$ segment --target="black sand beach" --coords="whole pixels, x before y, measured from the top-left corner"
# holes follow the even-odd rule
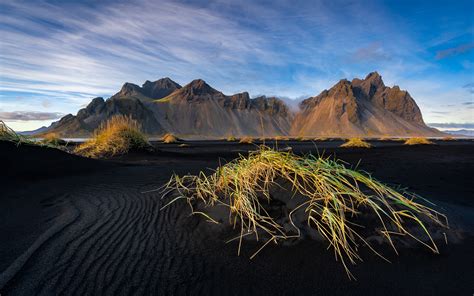
[[[331,141],[315,144],[311,142],[291,142],[279,143],[280,148],[290,144],[296,153],[317,152],[332,155],[368,172],[381,181],[394,185],[401,185],[437,204],[448,217],[452,228],[460,230],[461,239],[438,245],[442,254],[436,255],[423,248],[400,248],[398,257],[386,246],[380,247],[392,263],[386,263],[365,248],[360,249],[364,261],[350,268],[358,281],[350,281],[340,263],[335,261],[333,252],[327,249],[327,244],[305,239],[292,246],[270,245],[253,259],[248,259],[262,244],[249,241],[243,244],[243,253],[237,257],[237,242],[224,243],[235,234],[206,222],[200,217],[189,217],[189,208],[184,203],[176,203],[160,212],[163,203],[158,192],[142,193],[159,187],[167,181],[173,172],[180,174],[195,173],[207,168],[215,168],[220,162],[229,161],[254,146],[218,141],[186,142],[189,146],[156,143],[157,153],[136,153],[106,161],[85,159],[52,149],[0,143],[1,182],[0,213],[0,295],[296,295],[471,295],[474,291],[472,272],[474,264],[474,152],[474,142],[469,140],[437,141],[437,145],[407,147],[398,142],[375,141],[372,150],[336,148],[342,141]]]

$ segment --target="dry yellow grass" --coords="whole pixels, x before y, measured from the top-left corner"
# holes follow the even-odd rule
[[[455,138],[451,136],[445,136],[447,137],[443,137],[442,140],[445,141],[451,141],[455,140]]]
[[[436,253],[440,251],[430,234],[431,226],[447,227],[447,220],[445,216],[421,202],[426,201],[410,193],[393,189],[377,181],[367,174],[346,168],[342,163],[326,158],[316,157],[312,155],[298,156],[290,152],[277,151],[262,145],[260,149],[219,167],[210,176],[201,171],[198,175],[173,176],[163,188],[163,197],[175,192],[170,201],[165,207],[180,199],[185,199],[194,214],[203,215],[210,222],[217,223],[213,212],[206,213],[195,209],[196,203],[203,203],[205,208],[215,206],[226,209],[223,215],[227,217],[230,224],[240,230],[238,254],[244,237],[252,236],[259,240],[267,241],[257,250],[251,258],[271,242],[278,243],[284,240],[300,237],[301,231],[298,225],[308,225],[317,231],[328,243],[328,248],[332,249],[337,260],[341,262],[351,278],[348,264],[353,264],[362,259],[359,254],[359,248],[364,244],[377,255],[383,258],[371,245],[369,237],[375,234],[392,247],[396,251],[397,240],[412,239]],[[276,197],[269,192],[273,188],[283,189],[288,198],[294,198],[297,194],[301,200],[285,213],[285,221],[290,221],[291,229],[282,225],[279,214],[271,214],[265,207]],[[358,220],[358,217],[372,217],[368,220]],[[294,219],[299,219],[296,225]],[[428,231],[427,222],[430,227]]]
[[[244,144],[252,144],[254,141],[255,140],[251,137],[244,137],[240,138],[240,139],[239,143]]]
[[[58,134],[54,133],[47,133],[41,138],[43,138],[41,142],[42,143],[48,145],[54,146],[58,146],[68,144],[64,140],[60,138]]]
[[[371,144],[367,142],[360,138],[350,138],[352,139],[348,139],[347,142],[346,142],[339,147],[350,148],[370,148],[371,146]]]
[[[88,157],[97,158],[106,158],[127,153],[131,150],[145,149],[151,147],[145,135],[141,131],[141,127],[138,122],[130,117],[121,115],[115,115],[106,122],[101,124],[99,128],[95,130],[93,138],[82,144],[77,147],[74,152],[77,154]]]
[[[168,133],[166,134],[162,137],[163,144],[164,143],[176,143],[180,140],[177,137],[172,134]]]
[[[319,138],[315,138],[314,141],[327,141],[328,139],[329,138],[321,137],[317,137]]]
[[[226,139],[226,141],[231,142],[235,142],[237,139],[233,136],[228,136]]]
[[[434,144],[433,142],[426,138],[422,137],[412,137],[414,138],[410,138],[405,141],[404,145],[427,145]]]

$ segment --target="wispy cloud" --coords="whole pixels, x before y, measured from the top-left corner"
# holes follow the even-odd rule
[[[474,83],[470,83],[466,84],[462,87],[468,90],[471,94],[474,94]]]
[[[45,112],[25,111],[15,111],[11,112],[0,112],[0,119],[6,121],[28,121],[49,120],[53,120],[61,118],[61,117],[65,115],[63,113],[55,112]]]
[[[440,60],[448,57],[453,56],[460,54],[465,53],[473,49],[474,47],[474,42],[470,42],[472,43],[463,44],[459,45],[458,46],[442,50],[437,51],[436,55],[436,59]]]
[[[371,43],[366,46],[360,48],[355,51],[352,56],[353,61],[357,62],[366,61],[380,61],[389,60],[392,58],[391,57],[384,49],[381,42],[374,42],[372,43]]]

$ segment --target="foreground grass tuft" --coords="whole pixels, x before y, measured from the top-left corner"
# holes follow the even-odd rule
[[[412,137],[414,138],[410,138],[405,141],[404,145],[428,145],[433,144],[435,143],[431,141],[426,138],[422,137]]]
[[[230,136],[226,138],[226,141],[231,142],[235,142],[237,140],[234,136]]]
[[[94,133],[93,138],[77,147],[74,151],[77,154],[88,157],[97,158],[106,158],[125,154],[132,150],[136,150],[147,149],[151,147],[146,136],[142,133],[140,124],[135,120],[130,117],[121,115],[116,115],[111,118],[100,126]]]
[[[360,138],[352,138],[348,140],[346,142],[339,147],[350,148],[370,148],[371,146],[371,144],[367,142]]]
[[[359,247],[365,245],[378,255],[383,258],[370,244],[369,237],[375,234],[393,247],[397,253],[395,238],[417,241],[435,253],[438,253],[438,249],[427,228],[429,223],[435,226],[447,227],[446,217],[429,207],[417,202],[415,195],[395,190],[377,181],[367,174],[346,168],[342,163],[325,158],[316,157],[312,155],[298,156],[290,152],[281,152],[262,146],[260,149],[217,168],[210,176],[202,172],[197,175],[173,176],[163,189],[163,196],[173,193],[177,195],[167,205],[181,199],[186,199],[194,214],[200,214],[216,224],[216,219],[200,210],[195,210],[196,206],[212,207],[217,205],[225,207],[230,224],[240,229],[238,252],[239,255],[243,237],[252,236],[265,242],[252,258],[270,242],[278,243],[285,240],[300,237],[302,229],[295,223],[295,219],[303,220],[303,225],[308,225],[327,241],[337,260],[341,261],[350,278],[353,278],[348,265],[362,260],[358,253]],[[287,194],[290,200],[299,195],[299,203],[284,213],[286,221],[291,221],[291,227],[284,227],[277,218],[272,216],[266,207],[275,197],[269,191],[276,187],[281,189],[286,188],[283,194]],[[369,220],[363,219],[370,216]]]

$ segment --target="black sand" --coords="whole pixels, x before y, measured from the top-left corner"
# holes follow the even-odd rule
[[[441,246],[441,255],[435,255],[422,248],[400,249],[400,256],[396,256],[386,247],[384,253],[393,263],[389,264],[374,256],[369,250],[361,249],[364,261],[351,268],[358,281],[349,281],[340,263],[335,262],[333,253],[321,242],[306,240],[292,246],[268,246],[253,260],[248,259],[261,244],[248,241],[244,245],[242,256],[237,256],[237,243],[224,244],[233,235],[207,223],[198,217],[188,218],[189,210],[184,204],[176,204],[163,211],[159,210],[163,204],[158,193],[141,193],[160,186],[168,180],[173,171],[179,174],[192,173],[217,166],[220,158],[230,160],[253,146],[210,141],[206,142],[188,142],[189,146],[156,144],[162,152],[154,154],[134,154],[109,161],[98,161],[79,158],[56,150],[0,143],[0,159],[2,167],[0,209],[0,294],[6,295],[289,295],[472,295],[474,288],[472,269],[474,265],[474,196],[473,192],[474,142],[468,141],[441,142],[437,145],[407,147],[395,142],[373,142],[377,147],[369,150],[336,148],[340,142],[326,142],[318,146],[320,153],[333,154],[353,165],[361,161],[359,167],[371,173],[379,180],[396,185],[400,184],[438,204],[448,216],[453,227],[464,230],[461,242]],[[311,142],[291,142],[296,152],[317,151]]]

